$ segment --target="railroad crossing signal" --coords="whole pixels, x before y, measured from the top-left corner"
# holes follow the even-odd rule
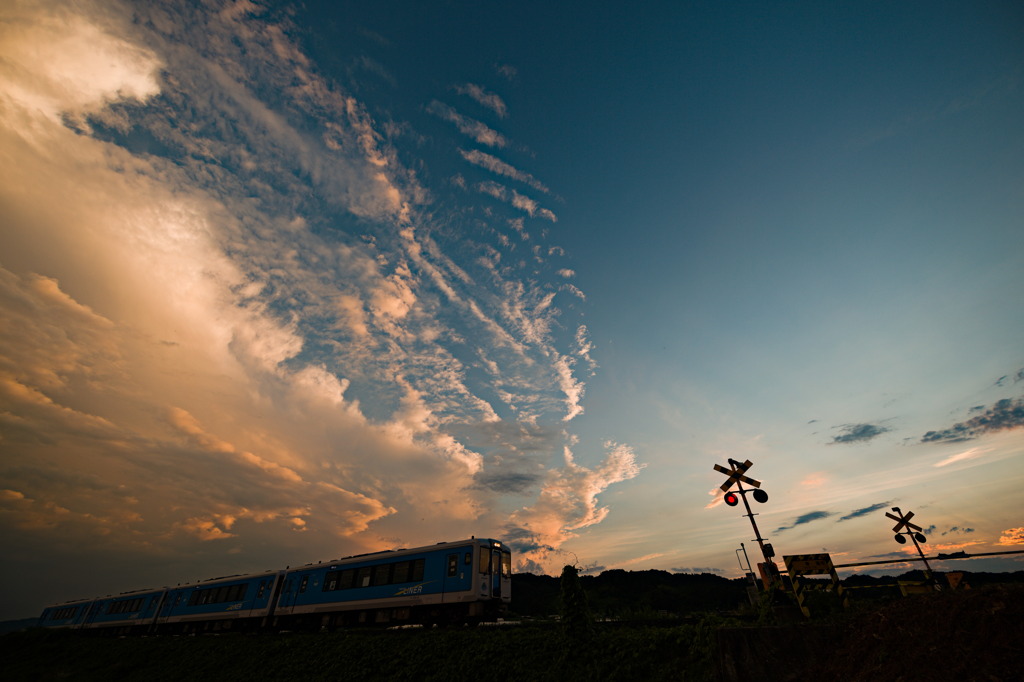
[[[910,522],[914,515],[914,512],[909,512],[904,515],[899,507],[893,507],[891,511],[897,514],[887,512],[885,516],[897,522],[892,531],[896,534],[894,539],[901,544],[906,544],[907,540],[905,536],[909,535],[921,559],[924,563],[926,575],[929,583],[934,583],[930,567],[919,544],[927,542],[927,538],[921,531],[921,527]]]
[[[885,516],[898,522],[893,528],[893,532],[896,533],[895,540],[901,544],[906,544],[906,539],[903,534],[910,535],[919,542],[927,542],[927,538],[920,531],[923,529],[919,526],[910,522],[914,515],[914,512],[909,512],[904,516],[899,508],[892,508],[899,516],[887,512]],[[900,530],[905,527],[907,530]]]
[[[768,499],[768,494],[760,488],[761,482],[745,475],[747,471],[752,465],[750,459],[742,462],[729,458],[730,469],[715,463],[714,470],[727,475],[727,480],[719,488],[725,493],[722,500],[729,506],[735,506],[739,503],[741,496],[747,512],[745,516],[749,517],[755,534],[755,541],[759,544],[766,563],[775,566],[770,559],[775,555],[773,547],[764,541],[760,534],[754,519],[755,514],[751,510],[746,497],[747,492],[752,492],[755,500],[760,503],[765,503]],[[755,489],[751,491],[743,488],[743,483],[750,485]],[[736,491],[728,490],[735,485]]]
[[[738,482],[746,483],[756,488],[760,488],[761,482],[743,475],[753,465],[749,459],[742,463],[739,463],[735,460],[730,459],[729,462],[732,468],[728,469],[718,464],[714,465],[714,470],[729,476],[725,483],[720,486],[721,490],[728,491],[730,487]]]

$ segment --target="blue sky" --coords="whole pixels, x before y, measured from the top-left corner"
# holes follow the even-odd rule
[[[4,566],[4,617],[31,615],[45,602],[478,535],[505,538],[517,551],[518,570],[557,572],[568,561],[586,567],[739,573],[734,551],[753,534],[738,510],[722,505],[714,465],[748,458],[771,499],[756,509],[760,528],[781,555],[830,551],[837,563],[905,557],[883,512],[898,505],[928,529],[930,551],[998,552],[1020,547],[1024,524],[1016,498],[1024,473],[1024,153],[1024,14],[1016,3],[729,3],[622,3],[304,3],[204,2],[14,2],[0,10],[0,199],[5,228],[0,233],[0,536],[12,551]],[[942,564],[947,570],[1018,570],[1014,555]]]

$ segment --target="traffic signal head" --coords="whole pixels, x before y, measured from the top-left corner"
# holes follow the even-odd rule
[[[739,498],[737,494],[732,492],[725,493],[724,499],[725,503],[730,506],[735,506],[739,503]]]

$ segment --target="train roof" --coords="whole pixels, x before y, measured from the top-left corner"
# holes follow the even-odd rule
[[[489,538],[480,538],[472,537],[467,539],[443,542],[418,547],[389,550],[353,555],[299,566],[289,567],[289,571],[294,571],[317,567],[326,564],[340,564],[355,563],[390,556],[399,556],[462,546],[469,544],[478,545],[488,545],[495,548],[506,548],[505,544],[501,541]]]
[[[183,588],[213,586],[217,584],[235,582],[275,576],[284,572],[284,569],[274,569],[258,572],[216,577],[195,581],[191,581],[168,587],[163,589],[173,590]]]

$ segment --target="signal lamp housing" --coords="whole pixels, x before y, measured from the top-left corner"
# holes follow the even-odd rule
[[[730,492],[725,494],[724,499],[725,503],[730,506],[735,506],[739,503],[739,498],[737,494]]]

